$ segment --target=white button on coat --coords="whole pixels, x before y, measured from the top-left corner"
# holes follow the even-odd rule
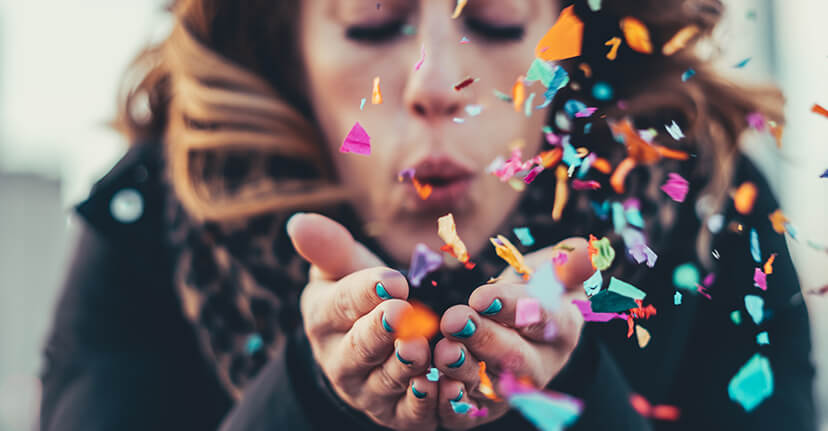
[[[110,204],[110,211],[114,219],[122,223],[127,224],[135,222],[142,216],[144,208],[144,203],[141,195],[136,189],[128,188],[119,191],[113,195]]]

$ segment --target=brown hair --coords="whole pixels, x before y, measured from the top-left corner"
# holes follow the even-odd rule
[[[269,211],[329,203],[347,196],[330,175],[328,155],[323,150],[302,87],[302,74],[295,41],[298,1],[247,0],[242,2],[221,0],[176,0],[169,9],[178,18],[170,37],[142,53],[132,65],[116,125],[133,142],[163,136],[173,187],[179,199],[195,219],[203,221],[241,220]],[[647,25],[654,46],[659,48],[686,25],[696,25],[700,31],[685,48],[668,57],[658,52],[626,64],[618,62],[616,73],[622,85],[617,90],[629,106],[622,112],[608,108],[610,115],[646,116],[668,110],[683,127],[688,141],[694,142],[701,156],[697,176],[707,178],[707,189],[713,197],[712,211],[720,209],[730,181],[741,133],[747,128],[746,114],[761,111],[767,119],[782,124],[782,95],[776,88],[747,89],[726,81],[713,70],[708,61],[699,58],[693,49],[697,41],[708,38],[723,14],[721,0],[604,0],[601,13],[617,17],[634,16]],[[210,178],[227,173],[221,166],[233,155],[250,159],[256,172],[266,172],[264,153],[306,164],[315,174],[305,178],[289,177],[276,181],[269,175],[249,173],[239,187],[230,190]],[[696,75],[685,83],[679,79],[683,71],[694,68]],[[706,251],[711,236],[700,234],[698,248]],[[137,85],[130,86],[135,77],[142,77]],[[648,190],[658,190],[654,179]]]

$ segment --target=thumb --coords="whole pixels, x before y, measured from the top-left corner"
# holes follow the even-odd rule
[[[546,247],[524,256],[527,265],[536,270],[560,254],[566,254],[565,262],[553,265],[558,278],[568,291],[579,289],[584,281],[588,279],[594,272],[588,250],[588,241],[580,237],[571,237],[561,241],[554,246]],[[511,268],[506,268],[501,274],[502,281],[516,283],[522,283],[522,281]]]
[[[291,216],[286,225],[286,229],[294,247],[301,256],[319,270],[324,278],[331,280],[337,280],[353,272],[371,267],[382,266],[383,262],[363,245],[355,241],[349,231],[339,223],[327,217],[312,213],[298,213]]]

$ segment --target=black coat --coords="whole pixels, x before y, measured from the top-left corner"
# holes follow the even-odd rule
[[[304,334],[289,335],[276,356],[247,389],[243,400],[235,405],[200,352],[194,331],[184,318],[172,282],[172,259],[164,244],[163,197],[157,144],[137,145],[94,187],[87,201],[78,206],[81,233],[45,349],[41,426],[43,430],[253,430],[364,429],[372,426],[335,397],[314,365]],[[764,298],[771,317],[757,326],[744,314],[744,294],[761,292],[751,284],[755,263],[750,259],[748,237],[724,230],[713,239],[721,259],[711,299],[685,293],[681,306],[673,306],[672,269],[692,259],[699,222],[690,210],[680,214],[675,242],[688,245],[660,252],[658,264],[636,285],[663,286],[649,291],[648,301],[658,306],[658,317],[644,323],[654,337],[645,350],[624,336],[625,322],[588,324],[572,358],[550,387],[584,399],[586,409],[572,429],[644,430],[649,429],[686,429],[815,430],[812,388],[814,369],[810,361],[810,333],[806,308],[796,296],[800,288],[783,236],[773,232],[766,216],[778,206],[761,174],[744,158],[733,182],[752,181],[760,188],[753,215],[743,219],[745,225],[756,227],[762,240],[762,256],[778,253]],[[757,351],[769,358],[774,375],[775,393],[749,414],[728,398],[727,384],[740,367]],[[640,393],[655,404],[671,404],[681,408],[681,418],[676,424],[641,418],[629,404],[630,393]],[[120,223],[109,211],[113,195],[126,188],[136,189],[143,198],[143,213],[136,222]],[[532,429],[517,413],[512,412],[482,429]],[[758,347],[755,334],[767,330],[771,344]],[[735,326],[729,316],[733,310],[742,310],[743,322]],[[735,214],[730,206],[727,219]]]

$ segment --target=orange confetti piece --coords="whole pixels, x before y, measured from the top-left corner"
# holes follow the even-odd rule
[[[404,340],[419,337],[424,337],[428,340],[437,333],[439,326],[439,317],[429,307],[417,302],[412,302],[412,308],[405,311],[402,315],[400,321],[396,326],[395,331],[398,338]]]
[[[621,135],[628,150],[628,156],[638,163],[651,164],[661,159],[661,152],[653,145],[643,139],[634,128],[630,121],[626,119],[614,124],[610,122],[610,127],[614,135]]]
[[[526,92],[525,87],[523,80],[523,76],[519,76],[515,82],[512,89],[512,93],[513,105],[516,112],[522,112],[523,108],[523,104],[526,96]]]
[[[559,146],[550,150],[542,152],[538,155],[541,157],[541,164],[545,169],[558,164],[562,159],[563,151]]]
[[[592,71],[590,66],[586,63],[583,63],[579,64],[579,69],[582,70],[586,78],[590,78],[592,75]]]
[[[448,251],[462,263],[467,263],[469,260],[469,255],[465,245],[458,235],[453,214],[450,213],[438,219],[438,235],[445,243],[445,249]]]
[[[621,19],[619,24],[627,43],[631,49],[641,53],[650,54],[653,52],[653,47],[650,38],[649,30],[647,28],[641,21],[633,17],[626,17]]]
[[[412,178],[412,182],[414,186],[417,193],[422,200],[426,200],[431,194],[433,189],[432,185],[428,184],[423,184],[419,182],[416,178]]]
[[[591,168],[605,174],[609,174],[612,169],[611,165],[607,159],[601,158],[596,158],[592,163]]]
[[[372,98],[372,104],[382,104],[383,100],[380,88],[380,77],[378,76],[373,79]]]
[[[763,267],[764,273],[767,275],[771,275],[773,272],[773,264],[777,255],[776,253],[772,253],[766,262]]]
[[[526,263],[524,257],[520,252],[507,238],[502,235],[498,235],[497,238],[490,238],[490,242],[495,246],[496,254],[504,260],[517,272],[522,275],[523,278],[527,280],[530,278],[533,271]]]
[[[663,158],[678,160],[689,160],[689,155],[687,152],[676,150],[661,146],[655,146],[655,148]]]
[[[784,130],[784,126],[776,124],[775,122],[768,122],[770,132],[775,139],[777,147],[781,149],[782,145],[782,137]]]
[[[814,104],[811,109],[812,112],[815,113],[828,117],[828,109],[827,109],[823,107],[818,104]]]
[[[494,401],[500,401],[495,392],[494,387],[490,378],[486,373],[486,365],[485,361],[479,361],[479,368],[478,372],[480,380],[479,389],[482,394],[488,398]]]
[[[752,211],[758,191],[756,186],[750,182],[745,182],[740,185],[731,195],[734,201],[735,208],[740,214],[747,215]]]
[[[636,163],[631,157],[627,157],[618,165],[610,178],[610,184],[617,193],[620,194],[624,193],[624,183],[627,176],[636,165]]]
[[[457,3],[453,13],[451,17],[453,19],[457,19],[461,14],[464,8],[467,4],[469,0],[457,0]]]
[[[698,27],[694,25],[690,25],[679,30],[663,47],[662,52],[665,56],[669,56],[684,48],[690,40],[700,31]]]
[[[622,39],[616,36],[605,42],[604,46],[611,46],[611,48],[607,54],[606,53],[606,58],[611,61],[614,61],[617,57],[617,53],[620,46],[622,42]]]
[[[771,221],[773,229],[778,233],[781,234],[785,233],[787,229],[785,225],[789,222],[789,219],[782,213],[781,209],[778,209],[769,215],[769,220]]]
[[[569,199],[568,176],[568,169],[562,165],[559,165],[556,170],[556,188],[553,206],[552,217],[554,221],[559,221],[562,217],[562,213]]]
[[[579,56],[581,54],[583,37],[584,25],[574,12],[574,6],[569,6],[563,9],[556,22],[540,40],[535,49],[535,55],[542,60],[549,61],[557,61]]]

